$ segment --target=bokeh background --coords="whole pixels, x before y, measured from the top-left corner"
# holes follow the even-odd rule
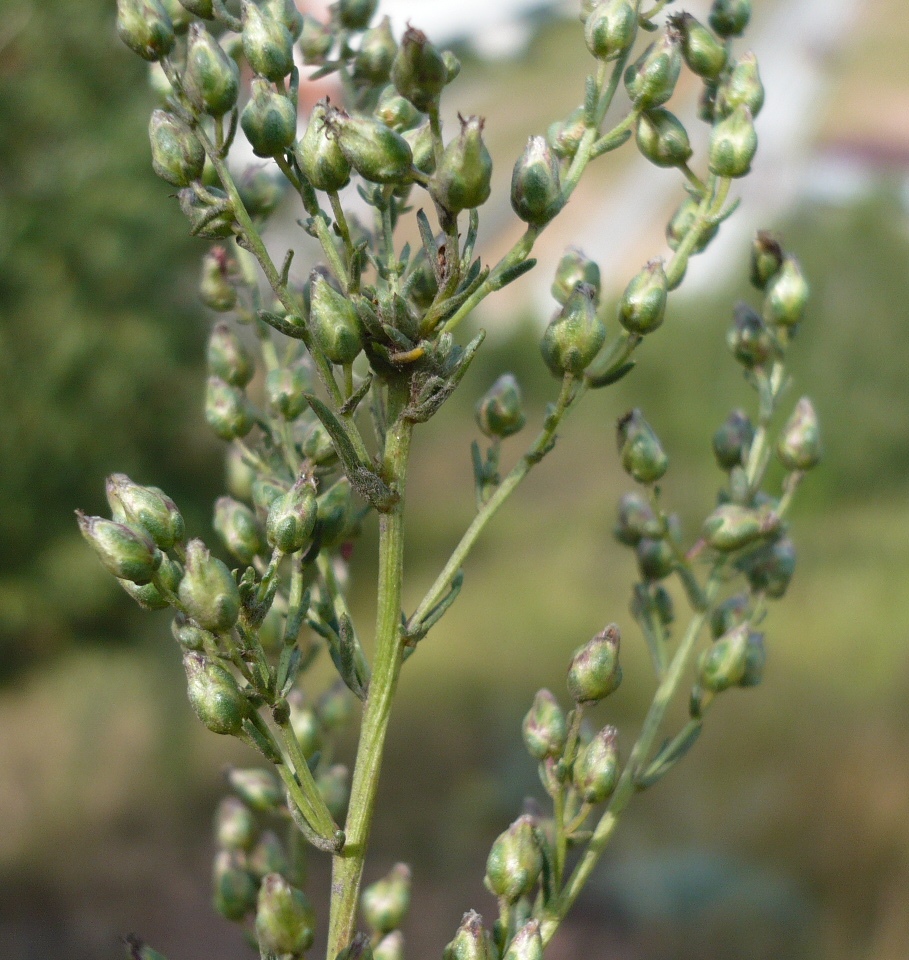
[[[720,480],[709,451],[710,436],[729,410],[752,399],[722,342],[734,300],[747,296],[747,238],[758,225],[779,230],[812,279],[814,298],[792,356],[798,391],[815,397],[825,427],[826,465],[807,481],[792,516],[801,559],[791,591],[768,619],[769,666],[763,687],[722,697],[690,759],[627,813],[611,852],[551,952],[555,958],[905,960],[909,949],[909,29],[904,0],[758,0],[748,43],[761,60],[769,101],[757,124],[762,145],[737,223],[724,226],[716,251],[698,262],[632,377],[583,406],[547,459],[498,519],[469,562],[463,597],[404,673],[380,798],[370,879],[400,858],[413,862],[417,882],[407,934],[412,957],[437,956],[466,908],[495,912],[480,880],[489,843],[537,785],[517,731],[535,688],[559,685],[569,652],[610,619],[626,625],[626,682],[608,709],[629,740],[652,691],[645,653],[627,611],[633,559],[611,539],[614,503],[626,486],[613,454],[612,423],[632,402],[643,407],[674,459],[666,491],[690,533],[708,509]],[[76,534],[72,510],[103,511],[102,478],[115,469],[165,488],[181,505],[193,534],[210,535],[210,504],[222,491],[222,449],[202,421],[203,348],[210,321],[195,297],[202,243],[190,239],[168,188],[151,173],[145,127],[152,102],[141,63],[114,39],[112,0],[8,0],[0,24],[0,905],[0,955],[12,957],[99,960],[121,956],[120,935],[137,930],[174,960],[248,956],[235,930],[209,909],[210,816],[221,790],[220,767],[245,755],[201,730],[190,713],[166,615],[143,614],[104,575]],[[546,289],[561,249],[576,242],[598,260],[614,295],[647,258],[663,251],[662,225],[682,194],[679,176],[650,167],[629,148],[592,170],[569,207],[541,243],[541,267],[479,319],[492,334],[462,393],[418,438],[407,545],[413,602],[434,575],[471,514],[472,402],[503,368],[518,373],[536,419],[554,388],[535,350],[540,321],[554,307]],[[399,30],[408,17],[463,56],[464,71],[448,96],[449,109],[484,114],[501,197],[483,219],[487,257],[503,252],[520,228],[506,202],[511,166],[526,139],[578,105],[589,63],[573,4],[394,1],[387,5]],[[372,532],[355,564],[357,612],[370,617]],[[683,85],[673,102],[681,117],[692,116],[694,88]]]

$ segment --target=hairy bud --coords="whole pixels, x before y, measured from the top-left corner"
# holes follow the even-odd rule
[[[216,501],[213,526],[216,532],[232,555],[245,565],[251,565],[255,557],[263,551],[264,545],[259,526],[254,513],[247,506],[228,496],[223,496]]]
[[[221,851],[215,857],[213,871],[214,906],[217,911],[228,920],[241,921],[256,908],[257,885],[251,873],[243,867],[237,855],[227,851]]]
[[[275,157],[293,144],[296,133],[296,112],[290,99],[272,89],[271,84],[262,79],[253,79],[252,84],[252,97],[242,112],[240,124],[255,154],[261,157]]]
[[[315,924],[315,913],[309,901],[303,892],[289,884],[280,874],[272,873],[263,878],[258,897],[255,927],[260,949],[267,954],[301,954],[310,948],[314,942]]]
[[[811,400],[804,396],[798,401],[795,410],[783,429],[777,448],[779,459],[789,471],[807,471],[817,465],[821,458],[822,450],[818,419]]]
[[[340,25],[346,29],[357,30],[362,30],[367,28],[377,8],[378,0],[337,0],[333,9]]]
[[[522,897],[531,893],[535,887],[543,866],[543,857],[533,820],[527,815],[520,817],[505,831],[493,843],[487,862],[486,873],[486,884],[495,895],[513,903]]]
[[[777,354],[777,346],[772,333],[757,313],[745,303],[738,303],[734,310],[733,324],[727,335],[727,343],[736,360],[748,369],[761,366]]]
[[[355,308],[349,299],[335,289],[319,271],[313,271],[311,278],[310,326],[316,343],[330,362],[336,364],[351,364],[362,349],[360,322]]]
[[[200,23],[193,23],[189,28],[184,85],[188,97],[196,108],[212,116],[221,117],[236,105],[239,92],[239,69],[235,61],[227,55],[215,38]]]
[[[271,16],[267,11],[251,0],[242,0],[242,39],[243,51],[250,66],[257,75],[273,82],[282,81],[293,69],[293,38],[285,25]]]
[[[784,327],[793,327],[801,321],[811,291],[796,258],[786,255],[779,269],[767,283],[765,291],[765,315],[768,321]]]
[[[330,29],[315,18],[303,13],[301,30],[298,40],[298,45],[306,65],[313,65],[323,63],[333,44],[334,37]]]
[[[638,482],[644,484],[654,483],[661,479],[668,468],[669,461],[656,435],[639,410],[634,409],[617,421],[617,439],[623,467]]]
[[[726,65],[727,55],[724,47],[709,30],[690,14],[682,13],[670,17],[671,24],[678,32],[681,39],[681,51],[684,60],[693,73],[710,80],[716,79]]]
[[[595,302],[595,289],[585,284],[578,284],[560,311],[548,325],[541,341],[540,347],[543,358],[551,372],[558,377],[568,374],[579,375],[590,365],[602,346],[606,336],[605,325],[598,315]]]
[[[249,703],[240,690],[232,674],[219,664],[196,652],[189,652],[184,655],[183,662],[187,677],[190,704],[198,717],[209,730],[220,735],[237,735],[242,729],[243,722],[249,714]]]
[[[168,54],[173,47],[175,40],[173,23],[159,0],[117,0],[117,16],[116,27],[118,36],[132,51],[147,61],[158,61]]]
[[[661,325],[664,319],[668,296],[668,283],[662,260],[656,259],[650,261],[630,282],[624,292],[618,308],[618,317],[621,324],[628,332],[640,335],[651,333]]]
[[[220,803],[215,814],[215,837],[220,848],[232,851],[249,851],[255,842],[258,833],[255,818],[243,802],[235,797],[226,797]]]
[[[641,113],[636,126],[636,140],[639,150],[646,159],[660,167],[678,167],[684,165],[691,158],[692,150],[687,132],[679,120],[670,112],[663,108],[655,108]]]
[[[93,516],[88,516],[77,510],[76,515],[81,533],[92,547],[106,569],[116,577],[140,585],[149,583],[161,564],[162,555],[144,529],[135,529],[125,524]]]
[[[435,200],[453,214],[482,205],[489,198],[492,172],[492,160],[482,137],[484,122],[481,117],[472,116],[466,119],[461,118],[461,128],[459,134],[446,148],[430,184],[430,190]]]
[[[716,109],[720,116],[727,116],[739,107],[745,106],[750,110],[752,117],[756,118],[763,106],[765,98],[765,92],[759,73],[757,59],[753,53],[746,53],[736,64],[728,78],[718,88],[716,99]]]
[[[558,212],[562,202],[558,163],[545,139],[545,137],[531,137],[523,153],[516,163],[513,172],[511,188],[511,204],[516,214],[531,226],[542,227]]]
[[[572,770],[572,779],[576,788],[587,803],[601,803],[611,795],[618,781],[619,773],[619,759],[617,742],[618,730],[613,726],[606,726],[598,732],[590,742],[580,750]]]
[[[336,138],[332,135],[326,123],[329,110],[327,101],[320,101],[313,109],[304,135],[295,148],[295,155],[301,169],[314,188],[325,191],[337,191],[344,187],[350,180],[351,167],[341,150]]]
[[[242,388],[249,384],[255,373],[254,360],[252,354],[228,324],[223,322],[215,325],[209,339],[207,349],[207,364],[210,375],[217,377],[234,387]]]
[[[141,486],[135,483],[125,474],[113,474],[106,480],[106,493],[109,504],[116,518],[134,527],[141,527],[161,550],[168,550],[185,539],[185,526],[183,518],[173,500],[158,488]]]
[[[595,301],[599,297],[601,280],[599,267],[594,261],[585,256],[583,252],[574,248],[569,248],[563,255],[557,267],[551,290],[552,295],[563,306],[568,300],[578,284],[582,283],[586,284],[593,289]]]
[[[512,374],[502,374],[478,403],[476,409],[476,420],[482,432],[489,437],[506,438],[520,431],[523,427],[526,421],[522,408],[522,400],[520,388],[516,379]]]
[[[764,290],[769,282],[782,266],[784,258],[784,254],[780,244],[769,231],[759,230],[756,235],[751,247],[750,272],[751,283],[759,290]]]
[[[302,366],[276,368],[268,373],[265,380],[265,395],[270,409],[287,421],[293,421],[306,409],[307,403],[304,393],[311,388],[311,380]]]
[[[238,390],[217,377],[209,377],[207,384],[205,408],[206,421],[218,436],[225,440],[232,440],[246,435],[252,429],[253,423],[248,404],[243,394]]]
[[[750,110],[744,106],[740,106],[731,112],[728,117],[717,122],[712,129],[709,147],[709,169],[718,176],[730,178],[739,178],[745,176],[750,170],[757,148],[757,135],[755,131]]]
[[[709,22],[714,31],[722,38],[739,36],[743,33],[749,22],[752,9],[752,0],[714,0],[709,17]]]
[[[698,664],[699,682],[704,688],[713,692],[720,692],[740,683],[744,675],[746,664],[750,625],[745,621],[723,635],[701,654]]]
[[[407,179],[413,162],[413,155],[410,145],[402,136],[376,119],[369,117],[351,117],[339,111],[330,111],[329,123],[344,156],[355,171],[368,181],[378,183],[397,183]]]
[[[271,771],[264,769],[242,769],[232,768],[227,773],[227,780],[231,787],[245,803],[255,810],[267,813],[272,812],[279,807],[283,800],[283,794],[277,779]]]
[[[719,429],[715,432],[712,442],[714,454],[720,467],[727,471],[739,466],[743,465],[745,457],[754,437],[754,428],[750,419],[744,411],[740,410],[732,411]]]
[[[526,747],[531,756],[541,761],[547,758],[560,756],[565,747],[567,732],[565,716],[554,695],[549,690],[541,689],[535,696],[532,706],[523,720],[522,731]]]
[[[584,35],[587,46],[591,54],[600,61],[613,59],[627,49],[633,42],[637,33],[638,19],[635,5],[629,0],[606,0],[593,6],[585,21]]]
[[[749,508],[736,504],[729,503],[719,506],[706,519],[703,526],[703,537],[709,546],[721,552],[731,552],[752,544],[757,540],[773,532],[779,526],[779,519],[771,512]]]
[[[152,112],[148,129],[152,153],[152,166],[157,175],[174,186],[185,187],[201,177],[205,160],[205,154],[202,145],[187,125],[173,115],[163,110],[157,109]]]
[[[388,82],[391,74],[391,70],[398,48],[391,30],[390,18],[386,16],[374,27],[368,30],[364,35],[354,60],[353,77],[355,83],[367,86],[377,86]]]
[[[438,101],[439,95],[448,82],[448,68],[439,50],[429,42],[425,34],[409,26],[404,35],[391,69],[391,79],[399,93],[421,111],[425,111]]]
[[[266,535],[270,546],[288,554],[297,552],[308,542],[316,523],[317,507],[313,481],[310,476],[302,475],[288,492],[273,501],[268,513],[266,523]]]
[[[620,634],[617,624],[610,624],[601,632],[575,651],[568,672],[568,688],[571,695],[577,703],[593,702],[601,700],[617,689],[621,682],[622,672],[619,662]]]
[[[179,596],[186,609],[186,613],[202,627],[215,633],[227,631],[233,627],[239,615],[240,603],[239,591],[230,570],[219,560],[213,557],[200,539],[190,540],[187,548],[185,573],[179,588]]]
[[[363,915],[370,928],[377,933],[386,934],[400,927],[405,917],[410,904],[411,884],[411,870],[405,863],[399,863],[394,865],[386,876],[365,888],[362,894],[361,901]]]
[[[625,87],[634,105],[647,109],[659,106],[669,100],[673,93],[681,71],[682,59],[679,47],[678,35],[674,32],[668,32],[661,40],[650,45],[638,60],[627,68],[624,75]]]

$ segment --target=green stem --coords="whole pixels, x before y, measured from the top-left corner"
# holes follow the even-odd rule
[[[300,786],[300,791],[305,802],[305,806],[298,804],[302,812],[315,831],[327,839],[334,837],[338,829],[320,793],[299,742],[288,720],[277,725],[292,769]]]

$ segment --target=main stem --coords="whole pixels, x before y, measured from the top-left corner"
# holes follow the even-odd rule
[[[390,385],[389,390],[389,419],[394,422],[387,435],[383,465],[386,478],[391,480],[401,498],[389,512],[380,514],[378,605],[373,670],[363,716],[345,832],[345,848],[334,858],[333,865],[327,959],[332,960],[353,938],[360,886],[374,809],[387,729],[402,659],[401,626],[401,598],[403,574],[403,526],[404,490],[412,424],[397,415],[405,399]]]

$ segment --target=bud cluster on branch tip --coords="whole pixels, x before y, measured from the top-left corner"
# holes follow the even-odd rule
[[[615,58],[631,46],[637,33],[638,17],[635,5],[631,0],[604,0],[595,4],[586,17],[584,29],[585,40],[590,53],[599,60],[610,60]]]
[[[170,184],[180,187],[186,187],[201,177],[205,160],[204,150],[199,140],[186,124],[181,120],[164,110],[157,109],[152,112],[148,128],[152,154],[152,163],[155,173]]]
[[[487,862],[485,883],[491,892],[511,903],[531,894],[536,885],[543,867],[543,856],[537,831],[534,821],[530,816],[524,815],[511,824],[493,843]]]
[[[256,78],[251,83],[252,96],[241,114],[240,124],[256,156],[265,158],[278,156],[295,142],[297,114],[292,101],[281,93],[275,91],[268,81]]]
[[[768,280],[765,290],[764,313],[768,322],[787,328],[793,328],[801,321],[810,292],[809,287],[798,262],[794,257],[786,256],[777,272]]]
[[[758,141],[750,109],[743,105],[735,108],[729,115],[715,123],[712,129],[708,151],[708,164],[710,171],[718,176],[726,178],[739,178],[748,174],[757,149]]]
[[[660,538],[663,533],[663,527],[646,498],[637,492],[630,492],[623,495],[619,500],[617,521],[614,532],[618,541],[629,546],[635,546],[644,538]]]
[[[619,687],[622,677],[622,670],[619,662],[620,632],[617,624],[610,624],[601,632],[575,651],[568,671],[567,680],[569,693],[577,703],[596,702],[606,697]]]
[[[270,15],[268,11],[251,0],[242,0],[242,41],[243,51],[247,61],[254,72],[261,77],[273,82],[280,82],[293,70],[293,37],[285,25]]]
[[[487,930],[483,926],[482,917],[474,911],[470,911],[463,916],[462,921],[453,939],[445,948],[443,954],[443,960],[494,960],[497,954],[491,938]]]
[[[215,909],[227,919],[238,922],[243,920],[255,910],[257,897],[257,886],[255,878],[245,867],[239,857],[230,851],[222,850],[215,855],[213,866],[213,897]]]
[[[187,546],[185,572],[179,587],[179,598],[188,616],[204,629],[217,633],[230,630],[238,619],[240,607],[240,597],[238,588],[233,576],[224,563],[212,556],[202,541],[194,538]]]
[[[547,366],[555,376],[560,377],[569,374],[576,376],[582,374],[596,356],[605,341],[606,328],[597,311],[595,288],[583,283],[578,283],[564,305],[547,326],[540,344],[541,353]]]
[[[258,835],[258,830],[255,819],[250,809],[237,797],[226,797],[220,803],[215,814],[215,836],[219,847],[226,850],[247,852],[252,849]]]
[[[706,543],[712,548],[721,552],[732,552],[750,545],[774,532],[779,526],[779,518],[771,511],[764,508],[754,509],[730,503],[717,507],[706,519],[703,526],[703,536]]]
[[[731,470],[739,466],[743,466],[754,437],[754,427],[748,415],[740,408],[731,412],[724,422],[713,435],[712,444],[714,453],[719,466],[724,470]]]
[[[223,735],[236,735],[242,730],[243,722],[250,713],[250,705],[230,671],[198,652],[189,652],[184,655],[183,661],[188,683],[188,694],[191,705],[199,718],[208,729],[215,733]]]
[[[511,203],[516,215],[533,227],[541,227],[548,223],[558,211],[562,202],[558,161],[544,137],[538,136],[530,138],[524,151],[514,166],[511,187]]]
[[[364,918],[371,929],[377,934],[386,934],[400,927],[409,908],[411,891],[411,870],[406,864],[400,863],[394,865],[386,876],[365,888],[362,894],[361,903]]]
[[[258,522],[252,510],[244,504],[228,496],[223,496],[216,500],[213,527],[230,553],[245,566],[251,564],[256,556],[264,551],[264,542]]]
[[[505,373],[499,377],[477,404],[475,414],[479,428],[489,438],[506,438],[515,434],[522,429],[526,421],[522,406],[522,398],[519,385],[514,375]]]
[[[269,544],[272,548],[288,554],[301,550],[308,541],[315,527],[317,516],[317,507],[314,481],[309,475],[303,474],[297,480],[292,488],[285,494],[276,498],[270,506],[266,521],[266,536]]]
[[[653,43],[645,50],[641,57],[627,68],[624,75],[625,86],[629,96],[636,107],[650,109],[661,105],[670,99],[673,93],[681,71],[682,61],[678,32],[669,29],[660,40]]]
[[[598,265],[581,251],[570,247],[563,255],[558,265],[551,289],[552,295],[558,303],[564,306],[578,285],[582,283],[592,288],[595,303],[599,298],[601,283],[600,271]]]
[[[727,344],[735,359],[745,367],[749,369],[762,366],[778,355],[779,348],[773,333],[760,316],[748,305],[740,302],[734,307],[733,323],[727,335]]]
[[[362,116],[350,116],[344,112],[331,108],[327,115],[330,135],[335,137],[343,155],[354,170],[367,181],[383,184],[397,184],[408,179],[413,163],[413,155],[410,145],[399,133],[372,117]]]
[[[186,94],[195,108],[214,117],[220,117],[229,112],[236,105],[239,93],[239,69],[236,62],[223,49],[215,38],[199,23],[190,24],[186,56],[186,65],[183,82]]]
[[[226,773],[227,781],[243,802],[256,811],[268,813],[277,809],[283,801],[283,794],[277,779],[271,771],[257,768],[245,769],[231,768]]]
[[[185,541],[185,526],[183,518],[173,500],[157,487],[148,487],[137,484],[124,474],[113,474],[106,480],[106,496],[115,519],[136,528],[142,528],[161,550],[168,550]]]
[[[709,16],[709,23],[712,28],[720,37],[725,38],[740,36],[745,30],[750,20],[752,9],[752,0],[714,0]]]
[[[142,585],[150,582],[161,564],[162,556],[151,537],[141,528],[137,529],[122,523],[98,517],[88,516],[80,511],[75,511],[82,535],[90,544],[107,570],[119,579]]]
[[[561,756],[566,745],[567,727],[565,715],[553,694],[549,690],[543,689],[536,693],[532,706],[524,718],[522,726],[523,738],[527,749],[531,756],[540,761]]]
[[[799,400],[793,413],[783,429],[777,448],[778,457],[788,471],[806,471],[816,466],[820,460],[822,452],[818,419],[811,400],[804,396]]]
[[[460,117],[460,133],[447,145],[430,183],[430,191],[434,199],[451,214],[457,214],[464,210],[479,207],[489,198],[491,188],[492,160],[482,136],[484,120],[476,115],[466,118]]]
[[[628,332],[639,335],[645,335],[654,331],[661,325],[664,319],[668,295],[668,283],[662,259],[655,259],[650,261],[628,284],[619,303],[618,312],[619,321]]]
[[[327,121],[330,108],[327,101],[323,99],[313,107],[304,135],[297,143],[294,149],[294,155],[302,171],[313,187],[319,190],[332,192],[342,189],[350,180],[351,166],[345,157],[335,136],[331,133]]]
[[[117,0],[117,20],[116,25],[118,37],[134,52],[147,61],[157,61],[169,54],[175,43],[174,25],[159,0]]]
[[[299,956],[313,945],[315,934],[315,913],[303,891],[291,886],[280,874],[272,873],[263,878],[258,896],[255,925],[259,946],[264,954],[271,954]]]
[[[573,784],[585,802],[595,804],[608,800],[615,788],[620,774],[618,747],[617,743],[618,731],[614,726],[606,726],[597,733],[590,742],[580,749],[572,769]]]
[[[669,461],[656,435],[639,410],[634,409],[617,420],[617,441],[623,467],[633,479],[640,483],[649,485],[661,479],[667,471]]]

